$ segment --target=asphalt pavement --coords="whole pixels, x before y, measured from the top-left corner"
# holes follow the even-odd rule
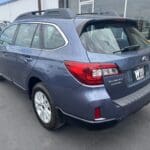
[[[13,85],[5,81],[6,82],[0,82],[0,150],[150,150],[150,105],[145,107],[137,113],[133,114],[115,126],[111,128],[91,131],[86,128],[81,127],[77,125],[68,125],[57,131],[48,131],[41,126],[36,117],[33,111],[32,104],[27,95],[25,94],[19,89]]]

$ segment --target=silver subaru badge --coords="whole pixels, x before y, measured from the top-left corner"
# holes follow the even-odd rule
[[[143,56],[141,60],[143,61],[141,62],[149,61],[149,57],[147,56]]]

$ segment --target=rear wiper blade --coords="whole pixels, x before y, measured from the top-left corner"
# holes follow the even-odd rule
[[[115,51],[113,52],[114,54],[120,52],[125,52],[139,49],[140,47],[140,45],[130,45],[132,46],[128,46],[124,48],[119,50],[120,51]]]

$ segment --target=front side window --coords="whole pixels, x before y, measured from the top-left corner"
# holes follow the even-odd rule
[[[82,33],[80,37],[81,40],[83,44],[90,52],[103,53],[112,53],[118,51],[120,51],[125,48],[128,47],[135,45],[139,45],[140,48],[143,48],[149,45],[147,41],[133,25],[120,23],[121,24],[116,23],[110,24],[105,23],[107,24],[95,23],[97,24],[92,24],[86,27]]]
[[[13,43],[13,39],[15,34],[16,28],[17,30],[17,25],[13,25],[4,30],[3,34],[2,32],[0,39],[2,44],[4,41],[4,43],[11,44]]]
[[[44,39],[43,43],[44,49],[55,49],[61,47],[65,45],[65,41],[64,39],[58,30],[52,25],[42,25],[43,37],[43,41]]]
[[[18,46],[25,47],[30,47],[31,45],[31,41],[32,43],[33,36],[36,30],[37,26],[37,24],[21,24],[19,28],[18,35],[17,35],[15,44]]]

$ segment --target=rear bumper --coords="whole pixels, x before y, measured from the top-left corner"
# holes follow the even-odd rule
[[[147,85],[133,93],[125,97],[120,99],[114,100],[114,103],[119,106],[122,111],[122,113],[119,118],[120,119],[121,119],[127,116],[132,113],[137,111],[143,107],[143,106],[147,105],[150,101],[150,84]]]
[[[65,112],[61,109],[60,108],[56,108],[60,111],[61,111],[62,114],[67,117],[74,119],[78,121],[83,122],[87,124],[94,124],[92,125],[96,124],[95,125],[108,122],[115,121],[117,120],[115,118],[109,119],[101,118],[98,120],[97,121],[87,120],[76,116]]]
[[[92,124],[94,125],[101,124],[113,121],[119,121],[123,119],[129,115],[139,110],[150,102],[150,84],[149,84],[147,85],[135,92],[125,97],[118,99],[114,100],[108,99],[102,100],[90,101],[88,109],[84,111],[86,114],[87,115],[86,111],[91,112],[93,112],[94,108],[99,107],[101,108],[102,114],[102,118],[101,118],[97,120],[89,119],[75,115],[70,114],[65,112],[62,110],[60,111],[65,115],[75,119],[88,124]]]

